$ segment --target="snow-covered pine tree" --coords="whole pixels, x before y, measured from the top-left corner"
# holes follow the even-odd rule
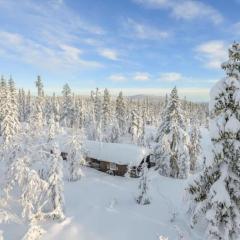
[[[4,116],[3,107],[3,106],[5,103],[6,91],[7,85],[6,81],[3,76],[1,76],[0,89],[0,125],[2,121]],[[1,131],[0,134],[2,134]]]
[[[53,111],[52,98],[50,97],[45,97],[45,101],[44,112],[44,118],[45,116],[44,122],[46,122],[48,124],[49,121],[52,116]]]
[[[46,202],[46,192],[48,188],[47,182],[41,179],[38,174],[35,170],[30,169],[30,164],[31,160],[26,149],[28,147],[17,144],[8,150],[8,165],[6,175],[6,183],[3,189],[3,197],[1,202],[3,207],[6,209],[10,207],[13,200],[18,204],[21,208],[22,213],[20,219],[28,221],[37,220],[41,219],[43,215],[42,208]]]
[[[40,76],[37,76],[37,80],[35,84],[36,84],[37,90],[37,96],[39,97],[43,97],[44,95],[43,84]]]
[[[145,160],[142,165],[141,175],[138,190],[139,192],[137,197],[136,198],[137,203],[143,205],[150,204],[149,187],[148,170],[147,164]]]
[[[139,115],[135,109],[133,109],[131,113],[130,129],[129,129],[131,136],[132,142],[136,144],[139,143],[139,138],[141,135],[141,129],[142,131],[141,126],[142,128],[141,123],[141,119]]]
[[[83,117],[84,119],[83,107],[82,98],[81,100],[78,96],[75,101],[75,105],[74,110],[75,108],[74,115],[74,121],[73,128],[78,129],[82,129],[83,127]]]
[[[124,135],[126,131],[126,110],[124,101],[122,92],[120,92],[116,100],[116,112],[115,110],[116,117],[118,124],[121,136],[122,135]]]
[[[37,134],[43,129],[44,123],[44,121],[42,107],[41,101],[38,97],[35,99],[34,108],[31,116],[30,123],[32,134]]]
[[[112,143],[118,143],[119,141],[120,135],[120,131],[118,123],[116,119],[114,119],[111,126],[110,132],[108,136],[108,141]]]
[[[144,111],[138,111],[142,114],[139,117],[139,126],[138,137],[139,135],[138,140],[138,144],[141,146],[145,146],[146,144],[145,134],[146,118],[146,112]]]
[[[52,141],[53,140],[56,133],[56,124],[54,119],[54,115],[55,114],[51,113],[48,123],[48,141]]]
[[[170,95],[166,109],[164,112],[164,118],[158,130],[156,140],[156,145],[154,151],[154,155],[157,167],[162,175],[166,176],[170,176],[176,178],[185,178],[188,176],[190,167],[188,146],[189,142],[189,137],[185,130],[184,124],[183,123],[179,100],[176,87],[172,91]]]
[[[23,101],[22,92],[20,88],[18,91],[18,104],[19,110],[18,108],[19,114],[19,121],[22,122],[23,122],[23,108],[24,104]]]
[[[18,104],[19,120],[20,122],[24,122],[25,120],[26,104],[26,98],[24,89],[19,89],[18,98]]]
[[[43,234],[47,232],[39,225],[35,223],[31,223],[28,228],[26,233],[24,235],[22,239],[20,240],[41,240]]]
[[[210,93],[210,106],[211,120],[210,129],[214,150],[214,158],[212,164],[206,167],[203,173],[196,177],[187,189],[194,204],[192,208],[192,220],[194,225],[201,217],[206,216],[208,224],[207,230],[208,234],[208,239],[225,240],[235,240],[239,239],[240,233],[240,182],[240,70],[240,43],[234,43],[229,50],[229,59],[221,65],[225,71],[227,76],[215,84]]]
[[[200,127],[196,124],[194,124],[191,126],[190,135],[189,149],[190,159],[190,170],[194,172],[196,170],[197,164],[197,159],[201,151],[201,147],[200,143],[201,135],[199,128]]]
[[[46,193],[48,189],[49,186],[47,182],[39,177],[38,173],[35,170],[28,168],[26,172],[25,178],[25,182],[22,186],[20,199],[23,210],[22,211],[22,217],[27,219],[29,222],[36,221],[43,219],[45,214],[44,214],[42,210],[46,203],[47,203],[48,199],[46,199]]]
[[[2,108],[3,118],[1,122],[1,130],[5,147],[8,145],[16,134],[19,129],[19,124],[17,108],[13,99],[15,100],[14,93],[10,92],[10,87],[8,86],[6,86],[4,91],[2,93],[3,95],[1,96],[5,99],[3,102]]]
[[[93,94],[93,110],[94,114],[93,125],[94,130],[93,128],[94,134],[93,132],[94,138],[94,140],[98,140],[101,141],[102,139],[102,130],[101,126],[102,124],[102,103],[101,94],[98,88],[96,88],[96,90]]]
[[[105,135],[108,135],[107,131],[109,128],[110,123],[111,125],[111,101],[110,94],[107,88],[106,90],[105,88],[103,97],[102,112],[102,128]]]
[[[61,112],[61,116],[60,120],[61,126],[66,127],[72,127],[73,123],[73,101],[71,89],[68,84],[64,84],[62,92],[63,100],[62,104],[63,104]]]
[[[53,210],[50,215],[53,219],[57,219],[62,220],[64,219],[64,213],[63,209],[64,207],[63,186],[63,180],[62,163],[62,159],[58,145],[54,142],[52,142],[51,149],[50,160],[51,160],[48,178],[49,187],[49,191],[52,204],[52,210]]]
[[[56,93],[53,93],[52,100],[52,108],[54,116],[55,126],[56,131],[58,131],[60,126],[60,110],[59,101],[55,94]]]
[[[31,130],[33,135],[37,135],[40,132],[44,125],[44,121],[43,106],[44,101],[43,98],[43,84],[41,79],[39,75],[37,78],[36,85],[38,94],[36,98],[35,97],[34,107],[33,111],[31,115],[30,124]]]
[[[31,94],[29,90],[26,97],[26,103],[24,116],[24,120],[25,122],[29,122],[31,114],[31,107],[32,109],[31,100]]]
[[[20,129],[19,116],[19,112],[17,96],[17,92],[14,81],[13,80],[11,76],[8,82],[9,90],[9,91],[11,103],[11,114],[12,122],[14,129],[14,134],[17,134]]]
[[[82,175],[82,171],[81,169],[83,165],[85,162],[85,154],[86,152],[83,146],[83,141],[82,143],[83,137],[83,130],[77,131],[77,134],[75,134],[76,130],[75,130],[69,142],[68,160],[69,166],[69,181],[76,181],[80,179]]]

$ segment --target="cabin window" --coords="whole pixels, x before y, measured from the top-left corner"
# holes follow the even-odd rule
[[[117,170],[117,165],[114,163],[109,163],[109,169],[112,170]]]

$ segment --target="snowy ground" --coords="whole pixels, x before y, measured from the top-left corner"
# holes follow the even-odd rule
[[[188,180],[178,180],[160,176],[157,172],[152,170],[149,172],[151,184],[151,195],[152,201],[150,205],[140,206],[134,201],[134,197],[137,192],[138,183],[139,179],[111,176],[86,167],[83,170],[85,176],[80,181],[72,183],[65,182],[65,195],[66,219],[60,223],[50,223],[43,225],[47,232],[42,239],[47,240],[80,240],[131,240],[135,239],[140,240],[157,240],[161,235],[166,237],[170,240],[176,240],[180,239],[189,240],[193,240],[204,239],[203,234],[203,229],[196,229],[192,230],[189,225],[189,217],[186,213],[187,206],[186,201],[185,189]],[[25,227],[11,224],[5,224],[0,227],[4,232],[5,239],[10,240],[14,240],[21,239]],[[203,155],[208,155],[211,150],[208,132],[205,130],[202,131],[203,137],[202,141],[203,151]]]
[[[152,204],[145,206],[140,206],[135,203],[134,198],[137,189],[138,179],[130,179],[119,177],[113,177],[96,171],[92,169],[84,169],[85,175],[81,182],[71,183],[66,183],[65,187],[66,205],[67,206],[66,213],[67,217],[65,221],[59,224],[55,224],[47,227],[48,232],[43,239],[49,240],[57,239],[62,240],[66,239],[99,240],[129,240],[136,239],[140,240],[153,239],[159,239],[159,235],[167,236],[171,239],[178,239],[180,233],[184,235],[185,239],[202,239],[201,236],[191,230],[189,226],[188,216],[185,214],[184,197],[184,189],[186,185],[186,181],[182,181],[159,176],[156,172],[152,172],[151,182],[152,190],[151,188]],[[177,213],[175,221],[171,222],[174,213]]]

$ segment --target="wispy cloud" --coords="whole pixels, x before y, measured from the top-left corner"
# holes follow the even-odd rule
[[[23,36],[19,34],[4,31],[0,31],[0,54],[6,58],[10,58],[16,61],[21,61],[25,63],[32,64],[39,67],[43,67],[47,69],[55,69],[83,68],[94,68],[102,66],[97,62],[84,60],[82,57],[83,51],[76,47],[69,45],[64,44],[60,45],[56,45],[54,48],[41,44]]]
[[[109,49],[105,48],[103,49],[99,49],[98,52],[100,55],[110,60],[116,61],[119,60],[117,51],[113,49]]]
[[[4,1],[4,4],[0,5],[0,10],[6,14],[6,17],[12,16],[10,21],[14,21],[15,31],[1,31],[1,37],[5,40],[0,42],[0,53],[6,57],[10,58],[40,67],[48,69],[57,69],[62,70],[70,68],[79,68],[79,70],[91,67],[90,68],[100,67],[102,65],[94,60],[86,60],[83,58],[90,59],[87,57],[88,52],[83,50],[82,39],[93,38],[97,41],[98,37],[104,35],[105,31],[99,26],[94,25],[82,19],[71,9],[67,6],[63,0],[31,1],[33,0],[22,0],[20,4],[16,4],[14,0]],[[10,46],[10,43],[14,44],[16,40],[16,46]],[[24,29],[19,30],[22,25],[25,25]],[[11,12],[15,12],[14,16]],[[86,41],[84,44],[88,44]]]
[[[196,50],[197,55],[197,59],[198,57],[203,63],[205,67],[215,69],[219,69],[223,61],[226,60],[227,56],[227,46],[224,41],[218,40],[213,40],[215,41],[211,41],[205,42],[196,47],[195,52]]]
[[[129,18],[125,21],[124,22],[124,26],[127,31],[130,35],[140,39],[157,40],[164,39],[168,37],[169,37],[170,33],[167,31],[161,30],[155,27],[151,26],[147,24],[138,22],[130,18]]]
[[[165,73],[161,73],[159,79],[160,81],[173,82],[179,81],[184,79],[183,75],[181,73],[175,72],[169,72]]]
[[[144,81],[142,82],[146,81],[149,81],[150,79],[150,74],[146,72],[138,72],[134,74],[133,79],[136,81]]]
[[[149,8],[160,9],[165,9],[170,11],[171,15],[175,17],[175,18],[187,20],[197,19],[207,19],[211,21],[215,24],[217,24],[223,21],[223,16],[215,9],[211,6],[207,4],[200,1],[194,0],[181,0],[183,1],[175,0],[132,0],[135,2]]]
[[[121,74],[113,74],[109,76],[109,79],[114,82],[123,82],[127,81],[127,77]]]
[[[123,74],[121,73],[113,74],[110,76],[109,77],[110,80],[114,82],[122,82],[131,81],[135,80],[133,81],[145,82],[151,80],[151,75],[147,72],[137,72],[133,73]]]

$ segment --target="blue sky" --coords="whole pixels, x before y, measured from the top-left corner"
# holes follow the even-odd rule
[[[85,93],[96,87],[103,88],[108,87],[115,93],[122,89],[126,94],[163,94],[176,85],[179,89],[180,94],[194,100],[206,100],[208,96],[208,91],[215,81],[224,76],[224,72],[220,69],[220,63],[226,59],[228,46],[235,40],[239,40],[240,30],[240,21],[239,16],[240,0],[208,0],[203,1],[191,0],[74,0],[20,0],[0,0],[0,65],[1,73],[8,77],[11,73],[19,87],[34,89],[34,82],[38,74],[42,76],[46,89],[49,93],[54,91],[59,92],[63,84],[68,82],[74,91]]]

